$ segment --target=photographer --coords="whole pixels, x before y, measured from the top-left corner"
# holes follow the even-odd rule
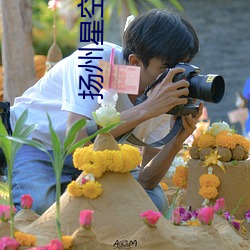
[[[137,96],[133,95],[119,94],[118,101],[116,108],[121,114],[121,121],[127,121],[112,130],[113,137],[118,137],[133,129],[136,136],[146,143],[150,143],[158,140],[168,133],[176,118],[166,113],[177,105],[185,105],[188,101],[186,97],[189,93],[189,82],[183,79],[173,82],[174,75],[185,71],[180,67],[172,68],[179,62],[189,63],[199,51],[199,43],[196,33],[190,23],[177,15],[166,11],[154,9],[135,18],[128,26],[124,33],[123,42],[123,47],[106,42],[102,45],[90,44],[89,48],[103,48],[103,51],[93,51],[92,57],[101,57],[104,61],[109,61],[112,48],[115,47],[115,64],[124,64],[141,67],[139,91],[138,96],[142,94],[147,86],[151,84],[161,74],[168,68],[171,69],[163,80],[150,91],[147,100],[135,106],[133,104]],[[50,150],[51,144],[46,111],[50,116],[55,130],[62,141],[69,128],[80,118],[92,119],[92,112],[98,108],[97,97],[93,99],[87,95],[84,100],[79,94],[79,75],[88,80],[89,72],[78,66],[79,64],[84,65],[88,59],[78,59],[80,53],[78,49],[75,53],[59,62],[39,81],[25,92],[21,97],[17,97],[11,109],[11,119],[12,129],[15,125],[15,122],[25,109],[29,110],[27,125],[38,123],[38,127],[32,136],[33,140],[37,140],[45,144]],[[14,164],[13,173],[13,195],[16,208],[20,210],[20,199],[23,194],[30,194],[34,201],[32,209],[41,215],[55,200],[55,178],[53,169],[46,154],[33,147],[25,145],[17,153]],[[167,171],[176,155],[182,147],[183,143],[195,130],[197,121],[202,113],[203,104],[199,104],[198,115],[189,114],[181,116],[182,128],[173,139],[160,149],[148,147],[143,147],[143,160],[138,172],[134,170],[133,175],[147,192],[155,204],[162,213],[166,212],[168,205],[165,195],[160,187],[159,183]],[[81,173],[73,167],[71,155],[66,159],[61,178],[63,191],[69,183]],[[86,127],[78,133],[78,140],[87,136]],[[91,65],[98,66],[98,59],[93,59]]]

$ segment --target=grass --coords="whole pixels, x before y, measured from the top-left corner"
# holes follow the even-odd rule
[[[8,186],[6,182],[0,182],[0,204],[9,205],[8,192]]]

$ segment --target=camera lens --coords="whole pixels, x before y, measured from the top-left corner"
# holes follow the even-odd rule
[[[207,74],[209,75],[196,75],[190,78],[189,81],[190,84],[189,89],[189,96],[195,99],[199,99],[203,100],[207,102],[215,103],[219,103],[222,99],[224,95],[225,89],[225,83],[223,77],[219,75],[211,74]]]

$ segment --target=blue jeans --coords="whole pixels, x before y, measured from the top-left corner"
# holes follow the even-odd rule
[[[32,208],[37,214],[41,214],[47,210],[56,200],[56,180],[53,167],[47,154],[34,147],[23,145],[21,149],[17,153],[14,161],[12,181],[13,185],[13,201],[18,212],[21,208],[20,203],[20,198],[25,194],[30,194],[33,199],[33,204]],[[66,159],[61,176],[62,192],[64,192],[70,182],[78,177],[82,171],[80,171],[73,166],[72,157],[70,154]],[[159,184],[157,187],[151,190],[145,190],[161,213],[165,213],[168,207],[168,203],[165,195]],[[136,179],[138,175],[138,171],[133,171],[132,174]],[[7,170],[6,175],[7,177]]]

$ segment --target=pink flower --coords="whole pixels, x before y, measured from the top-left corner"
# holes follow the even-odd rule
[[[149,226],[155,226],[157,222],[162,215],[160,212],[157,212],[152,210],[148,210],[142,213],[140,213],[140,215],[143,219],[144,223]]]
[[[217,198],[215,205],[214,204],[214,209],[215,213],[221,215],[225,210],[225,199],[223,198],[219,198],[218,200]]]
[[[213,207],[204,207],[199,210],[197,218],[198,218],[201,223],[207,225],[211,225],[212,221],[214,217],[214,211]]]
[[[95,212],[92,210],[84,210],[80,212],[80,219],[79,217],[80,226],[84,227],[86,229],[90,229],[92,227],[92,223],[93,219],[92,214]]]
[[[84,177],[83,176],[81,183],[82,181],[82,185],[83,185],[87,182],[90,181]]]
[[[173,210],[171,218],[171,222],[175,225],[179,225],[182,221],[182,220],[179,209],[177,208]]]
[[[61,3],[60,0],[50,0],[48,3],[48,8],[52,10],[53,12],[56,8],[60,8],[61,7]]]
[[[24,194],[21,198],[21,207],[24,209],[30,209],[32,207],[33,201],[32,197],[28,194]]]
[[[4,237],[0,238],[0,249],[3,250],[1,249],[16,250],[18,248],[19,244],[19,242],[15,239],[13,239],[9,237]]]
[[[11,217],[10,212],[10,206],[6,205],[4,205],[0,204],[0,220],[3,221],[8,221],[10,218]],[[14,209],[14,213],[16,211],[15,207]]]

